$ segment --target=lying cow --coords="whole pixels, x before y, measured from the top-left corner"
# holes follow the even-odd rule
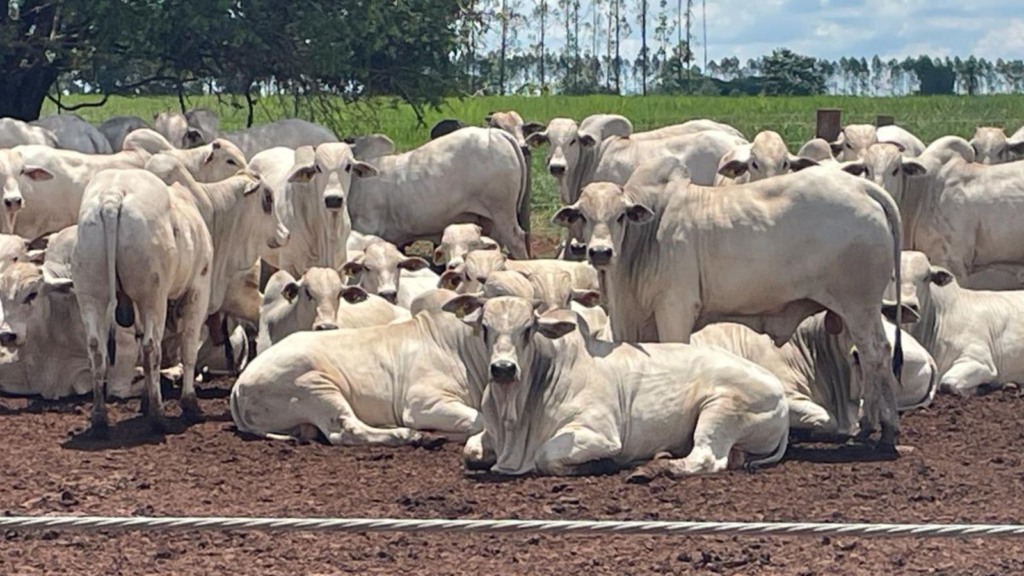
[[[231,415],[239,431],[271,439],[315,439],[321,433],[330,444],[347,446],[368,444],[392,446],[433,444],[436,440],[424,430],[463,437],[480,432],[484,425],[478,409],[487,366],[484,347],[468,327],[449,314],[426,312],[400,323],[374,328],[294,333],[256,357],[234,384],[230,399]]]
[[[296,150],[277,146],[253,156],[250,167],[253,172],[260,175],[274,192],[276,209],[279,217],[292,234],[288,244],[276,250],[264,252],[263,259],[275,267],[287,271],[294,276],[299,276],[312,267],[340,268],[347,260],[347,241],[352,227],[347,204],[347,200],[353,179],[376,176],[377,170],[364,162],[355,159],[349,145],[344,143],[328,143],[314,147],[303,147]]]
[[[688,342],[693,332],[710,323],[725,321],[739,322],[768,335],[780,346],[790,339],[804,318],[827,309],[849,330],[851,341],[858,349],[866,378],[863,431],[882,423],[882,447],[892,448],[899,428],[894,393],[897,383],[887,365],[900,363],[899,337],[893,357],[878,309],[893,272],[899,278],[900,215],[890,196],[876,185],[837,170],[816,167],[791,174],[733,187],[727,195],[690,184],[677,161],[670,159],[645,164],[624,189],[611,183],[595,183],[585,188],[578,202],[559,210],[552,220],[563,226],[582,225],[590,263],[598,269],[615,339],[626,342]]]
[[[353,229],[374,234],[401,247],[419,240],[439,241],[445,227],[452,222],[474,222],[481,225],[485,232],[520,260],[529,257],[523,222],[518,221],[527,196],[529,166],[512,136],[502,130],[468,127],[427,143],[409,152],[378,157],[371,163],[381,172],[377,178],[364,179],[353,183],[349,205]]]
[[[715,346],[747,359],[767,369],[780,379],[785,387],[791,428],[805,430],[824,435],[855,436],[857,432],[861,377],[857,372],[857,353],[851,350],[845,336],[830,333],[825,313],[820,313],[803,321],[791,339],[780,348],[768,337],[739,324],[719,323],[709,325],[692,335],[691,343],[700,346]],[[902,412],[928,406],[934,397],[938,384],[938,373],[934,359],[913,337],[904,332],[902,336],[903,368],[900,387],[896,392],[897,409]],[[895,341],[895,325],[885,322],[886,333],[891,346]]]
[[[467,467],[508,474],[584,475],[632,465],[668,452],[672,456],[640,468],[630,479],[643,481],[662,474],[677,478],[689,474],[717,472],[740,465],[757,466],[778,462],[785,454],[789,429],[788,412],[781,383],[772,374],[752,363],[722,351],[679,344],[632,345],[590,341],[578,330],[577,315],[562,311],[537,316],[533,302],[517,297],[482,298],[465,294],[449,302],[444,308],[461,316],[486,347],[490,378],[482,396],[483,433],[468,440],[464,453]]]
[[[406,257],[395,245],[385,241],[377,241],[369,244],[365,247],[362,254],[342,267],[342,273],[353,278],[355,284],[363,288],[366,292],[379,296],[388,302],[409,309],[413,299],[421,293],[438,286],[439,277],[428,269],[429,265],[422,257]]]
[[[461,267],[445,271],[440,278],[440,286],[462,293],[477,292],[492,272],[503,270],[513,270],[527,275],[544,272],[564,271],[572,277],[573,287],[583,290],[595,290],[599,288],[598,271],[588,263],[551,259],[511,260],[496,250],[490,249],[481,249],[468,252]]]
[[[181,406],[187,417],[200,413],[193,382],[203,320],[220,310],[229,278],[248,270],[256,260],[260,243],[276,244],[287,241],[287,232],[274,214],[272,193],[260,180],[244,173],[219,183],[200,185],[193,181],[169,186],[152,172],[144,170],[106,170],[96,175],[89,184],[82,207],[72,269],[94,377],[94,404],[91,418],[93,430],[102,433],[108,422],[103,393],[108,377],[108,365],[115,361],[116,351],[110,341],[114,323],[125,328],[136,324],[140,337],[146,381],[143,410],[153,426],[163,428],[163,408],[158,376],[169,301],[176,301],[174,324],[182,331],[181,352],[183,371]],[[188,174],[171,156],[158,155],[148,163],[154,171]]]
[[[1024,335],[1018,320],[1024,312],[1024,291],[975,291],[962,288],[951,272],[939,266],[932,265],[927,256],[921,252],[905,251],[902,255],[903,276],[900,290],[904,303],[918,311],[920,319],[906,328],[933,356],[938,366],[940,389],[965,395],[973,393],[980,385],[989,384],[1019,383],[1024,370]]]
[[[463,264],[465,255],[472,250],[489,249],[499,250],[500,248],[496,242],[484,235],[480,226],[476,224],[451,224],[444,229],[440,243],[433,252],[433,263],[438,266],[444,266],[448,269],[456,269]]]
[[[1002,128],[994,127],[978,127],[970,141],[971,145],[975,152],[975,162],[988,165],[999,164],[1015,161],[1024,158],[1024,126],[1008,138]]]
[[[294,332],[360,328],[383,325],[410,318],[409,312],[355,286],[345,286],[336,270],[324,268],[310,268],[298,281],[287,272],[282,270],[272,275],[265,289],[260,315],[260,324],[257,342],[257,354],[263,353],[271,346]]]

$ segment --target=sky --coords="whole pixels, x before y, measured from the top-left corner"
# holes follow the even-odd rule
[[[802,54],[835,60],[843,56],[870,57],[877,54],[885,59],[919,55],[964,57],[972,54],[989,59],[1024,59],[1024,3],[1019,0],[707,0],[707,56],[710,61],[736,55],[741,61],[769,53],[776,47],[787,47]],[[634,57],[639,50],[639,27],[634,25],[633,37],[623,41],[623,53]],[[564,42],[564,32],[555,25],[550,32],[552,46],[556,51]],[[701,1],[696,0],[694,35],[701,40]],[[698,64],[703,59],[703,47],[695,46]],[[582,13],[589,13],[590,0],[582,0]],[[523,6],[532,6],[536,0],[522,0]],[[677,2],[669,0],[667,5],[673,10]],[[651,0],[651,5],[658,6],[658,0]]]

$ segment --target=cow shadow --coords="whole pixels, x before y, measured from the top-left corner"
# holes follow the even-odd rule
[[[61,448],[86,452],[96,452],[114,449],[123,449],[149,445],[165,444],[167,436],[183,434],[195,422],[180,418],[168,418],[164,420],[160,430],[154,429],[145,415],[139,414],[129,419],[112,423],[105,432],[101,433],[89,428],[72,433],[68,439],[61,443]]]
[[[899,454],[892,450],[879,450],[875,445],[868,443],[848,443],[839,445],[825,445],[821,444],[807,445],[789,445],[784,460],[789,461],[823,464],[832,464],[892,461],[899,460]]]

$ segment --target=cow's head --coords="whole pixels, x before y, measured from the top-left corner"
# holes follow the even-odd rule
[[[834,155],[838,161],[850,161],[859,159],[865,149],[872,144],[878,142],[877,128],[869,124],[851,124],[843,128],[836,141],[830,144]]]
[[[935,286],[939,287],[957,283],[953,273],[942,267],[932,265],[925,254],[915,251],[904,251],[901,256],[901,273],[902,283],[899,288],[902,303],[913,313],[910,318],[904,313],[903,318],[905,323],[912,321],[918,317],[925,317],[931,313],[933,304],[932,291]],[[893,303],[886,303],[883,307],[883,313],[891,320],[895,321],[895,308]]]
[[[288,181],[292,183],[311,184],[324,208],[330,212],[341,213],[347,211],[346,202],[353,177],[361,178],[375,176],[379,173],[376,167],[356,159],[349,143],[323,143],[315,147],[305,146],[296,150],[294,164],[289,173]]]
[[[198,182],[210,183],[224,180],[234,175],[240,170],[247,169],[247,163],[244,155],[235,144],[227,140],[218,138],[209,143],[194,149],[201,155],[201,161],[197,171],[193,176]]]
[[[397,302],[402,270],[416,271],[430,266],[424,259],[417,257],[407,257],[392,243],[384,241],[376,241],[366,246],[362,254],[342,267],[342,273],[358,279],[358,285],[369,293],[377,295],[393,304]]]
[[[719,166],[718,173],[729,178],[735,178],[749,173],[749,181],[756,181],[799,170],[819,164],[815,160],[790,154],[783,139],[778,133],[771,131],[761,131],[751,144],[738,147],[724,156]]]
[[[556,178],[560,179],[567,174],[573,172],[579,164],[582,147],[592,147],[598,144],[597,140],[590,134],[580,134],[578,125],[574,120],[566,118],[556,118],[551,120],[545,130],[535,132],[525,139],[530,146],[538,147],[547,144],[549,148],[546,159],[546,163],[549,173]]]
[[[43,167],[26,164],[21,153],[13,149],[0,150],[0,183],[3,187],[2,199],[3,203],[4,222],[8,233],[13,233],[17,215],[24,208],[25,202],[22,192],[22,185],[26,183],[46,181],[53,179],[53,174]]]
[[[982,164],[991,165],[1009,162],[1020,159],[1024,154],[1024,140],[1014,140],[1008,139],[1003,129],[995,127],[977,127],[970,143],[975,152],[975,161]]]
[[[909,158],[904,158],[902,146],[894,143],[885,142],[870,145],[863,152],[862,159],[844,163],[843,170],[854,175],[861,175],[879,185],[891,194],[898,203],[902,202],[903,184],[903,176],[914,177],[924,176],[927,172],[926,167],[919,161]]]
[[[476,328],[478,333],[482,335],[489,357],[489,371],[491,384],[504,388],[520,386],[528,382],[528,370],[532,365],[535,352],[533,337],[536,333],[555,340],[576,329],[576,324],[560,315],[556,317],[538,315],[535,304],[532,300],[511,296],[488,297],[466,294],[454,298],[443,305],[444,310],[460,316],[465,323]]]
[[[596,291],[578,289],[574,288],[572,276],[563,270],[534,273],[526,275],[533,288],[533,297],[539,304],[538,310],[543,313],[555,310],[570,310],[573,301],[587,307],[597,306],[600,300],[600,294]]]
[[[468,252],[475,250],[499,250],[499,245],[493,239],[482,235],[482,228],[476,224],[451,224],[444,229],[441,242],[435,249],[433,255],[433,261],[435,265],[445,265],[448,270],[458,269],[463,263],[465,256]]]
[[[311,268],[297,281],[293,280],[284,285],[280,294],[294,306],[308,311],[304,316],[313,316],[312,330],[319,331],[337,329],[336,319],[340,300],[353,301],[365,300],[367,294],[359,287],[345,287],[337,271],[327,268]],[[354,288],[355,292],[350,291]]]
[[[154,116],[154,120],[153,124],[154,130],[164,137],[170,144],[176,148],[189,148],[186,138],[186,134],[189,129],[188,121],[184,115],[178,112],[162,112]]]
[[[24,262],[11,264],[0,275],[0,347],[20,347],[26,343],[29,325],[43,304],[42,300],[49,294],[55,292],[69,292],[73,287],[70,279],[49,279],[45,277],[41,266]]]
[[[483,248],[467,252],[461,265],[446,271],[441,278],[440,287],[456,290],[460,293],[474,293],[479,291],[492,273],[506,269],[507,258],[498,250],[491,248]]]
[[[259,175],[247,171],[243,171],[225,181],[237,195],[242,196],[233,215],[243,227],[250,244],[246,247],[244,261],[252,262],[256,261],[260,242],[264,241],[268,247],[274,249],[286,246],[291,233],[281,220],[275,207],[275,200],[273,191]]]
[[[529,147],[526,140],[531,134],[544,130],[544,125],[536,122],[525,123],[523,119],[519,113],[515,111],[498,111],[487,114],[484,120],[485,124],[489,127],[504,130],[513,136],[516,142],[525,153],[529,152]]]
[[[631,200],[620,186],[606,182],[592,183],[584,188],[579,199],[575,204],[561,208],[553,217],[553,222],[563,227],[580,226],[582,231],[582,238],[587,247],[587,256],[589,263],[599,269],[612,265],[621,249],[627,225],[646,223],[655,216],[650,208]]]

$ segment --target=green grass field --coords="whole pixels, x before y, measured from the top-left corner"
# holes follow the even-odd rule
[[[758,131],[769,129],[779,132],[794,151],[805,141],[814,136],[816,110],[825,106],[843,109],[843,123],[874,122],[877,115],[887,114],[926,142],[951,133],[969,138],[978,125],[1004,126],[1011,132],[1024,124],[1024,95],[1001,95],[997,96],[869,98],[847,97],[746,97],[742,98],[661,96],[633,97],[601,96],[487,97],[448,101],[439,109],[426,111],[425,126],[418,125],[413,110],[407,105],[385,104],[376,107],[358,106],[345,108],[333,118],[318,120],[330,126],[340,135],[353,135],[374,132],[386,133],[404,151],[427,141],[430,126],[442,118],[457,118],[469,124],[480,124],[489,111],[513,109],[519,111],[525,119],[545,122],[554,117],[571,117],[579,120],[592,113],[620,113],[631,119],[637,132],[694,118],[705,117],[731,124],[752,138]],[[148,119],[159,112],[178,108],[177,98],[164,97],[112,98],[104,107],[80,109],[77,113],[95,123],[114,115],[135,115]],[[543,171],[543,151],[533,155],[533,227],[536,232],[551,230],[548,219],[558,203],[554,180]],[[188,105],[209,107],[220,112],[223,129],[229,130],[245,126],[246,110],[214,97],[192,98]],[[256,123],[293,114],[290,102],[265,99],[256,108]],[[95,97],[65,97],[66,106]],[[49,103],[43,113],[54,113],[55,107]]]

